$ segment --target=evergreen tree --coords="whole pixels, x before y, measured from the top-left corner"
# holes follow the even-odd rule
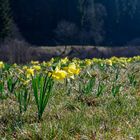
[[[10,7],[9,0],[0,0],[0,39],[4,39],[6,37],[10,35],[11,29],[11,24],[12,22],[10,12]]]

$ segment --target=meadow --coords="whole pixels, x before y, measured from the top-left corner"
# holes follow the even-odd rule
[[[70,60],[67,58],[59,59],[61,58],[53,58],[47,62],[32,61],[26,65],[8,64],[0,61],[0,139],[3,140],[139,140],[140,138],[140,56],[130,58],[120,57],[122,58],[113,57],[109,59],[95,59],[97,58],[81,60],[76,58]]]

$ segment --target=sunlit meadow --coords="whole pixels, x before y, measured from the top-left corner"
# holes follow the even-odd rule
[[[140,138],[140,55],[132,58],[121,58],[113,57],[109,59],[95,59],[97,58],[81,60],[76,58],[71,60],[67,58],[59,59],[61,58],[54,58],[47,62],[43,62],[33,61],[27,65],[7,64],[1,61],[0,64],[0,139],[5,140],[84,140],[139,140]]]

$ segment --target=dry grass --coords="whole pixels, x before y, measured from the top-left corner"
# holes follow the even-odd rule
[[[140,82],[139,71],[136,76],[137,84],[135,88],[129,83],[128,79],[127,74],[135,71],[136,70],[140,70],[140,66],[139,63],[130,65],[127,69],[120,68],[119,81],[117,81],[124,85],[119,94],[114,98],[111,93],[112,82],[111,82],[115,75],[115,70],[107,68],[105,72],[95,67],[94,70],[98,71],[96,83],[93,92],[88,95],[82,96],[82,98],[78,98],[80,93],[72,88],[70,94],[67,94],[67,87],[61,84],[56,84],[53,93],[53,95],[49,103],[49,105],[45,111],[42,121],[38,122],[35,102],[33,98],[31,99],[29,107],[26,113],[20,115],[15,97],[11,95],[11,97],[0,101],[0,135],[1,139],[14,140],[103,140],[140,140],[140,87],[139,89]],[[97,87],[99,80],[106,84],[106,88],[102,95],[96,97]],[[72,87],[76,86],[80,80],[78,79],[72,83]],[[105,79],[104,75],[108,75],[110,79]],[[83,80],[87,79],[80,79]]]

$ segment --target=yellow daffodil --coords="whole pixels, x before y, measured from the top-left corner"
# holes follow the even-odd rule
[[[76,74],[77,76],[80,72],[80,69],[76,67],[75,63],[71,63],[71,65],[70,63],[68,67],[64,67],[63,69],[68,73],[68,76],[72,76]]]
[[[61,64],[66,64],[69,60],[67,57],[63,59],[61,59]]]
[[[34,76],[34,69],[32,68],[30,68],[26,70],[26,74],[27,78],[31,78],[29,77]]]
[[[52,78],[56,80],[64,80],[66,78],[67,74],[64,70],[56,70],[52,72]]]
[[[50,67],[50,65],[51,67],[54,62],[54,58],[53,58],[48,62],[46,62],[46,66]]]
[[[34,70],[39,71],[41,70],[41,66],[37,65],[34,65],[33,68]]]
[[[49,67],[53,65],[52,64],[51,62],[47,62],[46,65],[47,66]]]
[[[91,60],[90,59],[86,59],[85,62],[86,65],[88,66],[92,64]]]
[[[132,58],[128,58],[127,62],[130,63],[134,60]]]
[[[47,66],[47,64],[44,60],[42,63],[43,66]]]
[[[23,66],[23,70],[27,70],[29,68],[27,66]]]
[[[111,60],[109,58],[106,62],[107,65],[112,66],[113,64]]]
[[[0,69],[3,69],[5,66],[3,62],[1,60],[0,62]]]
[[[17,64],[15,63],[14,62],[13,67],[17,67]]]
[[[53,63],[55,59],[53,58],[49,61]]]
[[[33,65],[35,65],[39,64],[39,61],[31,61],[32,66]]]

